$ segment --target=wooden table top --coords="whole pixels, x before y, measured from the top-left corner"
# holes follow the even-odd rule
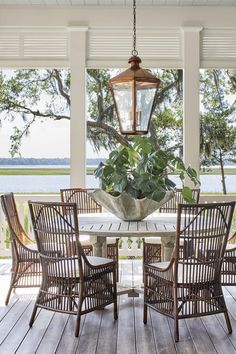
[[[110,237],[111,235],[114,237],[127,237],[132,236],[141,237],[166,236],[175,236],[176,222],[177,214],[158,214],[156,213],[149,216],[141,221],[124,221],[118,218],[111,214],[107,213],[93,213],[88,214],[78,214],[79,227],[79,231],[84,234],[94,235],[95,236]]]

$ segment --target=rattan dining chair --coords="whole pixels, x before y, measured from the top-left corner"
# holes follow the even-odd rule
[[[42,266],[42,281],[29,324],[32,326],[36,315],[37,309],[40,308],[68,314],[74,314],[77,316],[76,321],[75,336],[79,335],[81,315],[86,314],[95,310],[101,309],[110,304],[114,303],[114,318],[117,319],[117,302],[116,279],[116,263],[110,259],[90,256],[86,256],[79,241],[79,233],[77,213],[77,207],[75,203],[55,203],[29,202],[31,218]]]
[[[62,203],[63,202],[72,202],[76,203],[77,207],[78,214],[89,213],[102,213],[102,206],[100,205],[94,200],[90,197],[89,192],[95,191],[94,189],[86,188],[72,188],[70,189],[60,189]],[[119,278],[119,238],[115,238],[109,237],[107,245],[107,257],[114,260],[117,264],[117,281]],[[87,242],[89,241],[82,241],[82,246],[87,255],[92,255],[93,250],[92,245]]]
[[[144,280],[144,323],[147,323],[147,306],[174,319],[175,335],[175,340],[179,341],[179,328],[178,323],[179,319],[188,318],[221,313],[224,313],[229,333],[231,333],[232,329],[222,291],[221,282],[221,269],[230,228],[235,202],[211,204],[181,204],[178,206],[176,239],[176,245],[170,262],[153,263],[145,265]],[[183,251],[180,255],[180,247],[181,241],[185,246]]]
[[[12,261],[11,275],[10,286],[6,297],[5,304],[7,305],[9,301],[12,290],[14,290],[17,288],[24,288],[39,287],[41,283],[41,266],[37,249],[36,243],[30,239],[24,230],[20,222],[13,193],[1,195],[1,205],[7,221],[9,227]]]
[[[236,242],[235,244],[236,238],[236,232],[234,232],[234,233],[229,239],[227,244],[221,273],[221,281],[222,285],[232,286],[236,286]]]
[[[144,238],[142,239],[143,243],[143,268],[144,270],[144,265],[147,264],[155,262],[160,262],[161,260],[162,248],[161,242],[161,238],[159,237],[151,237],[149,238]],[[160,213],[177,213],[178,205],[182,203],[183,205],[185,202],[182,193],[182,189],[176,189],[174,195],[174,197],[164,204],[159,210]],[[199,203],[200,193],[200,189],[192,189],[192,197],[195,199],[196,203]]]

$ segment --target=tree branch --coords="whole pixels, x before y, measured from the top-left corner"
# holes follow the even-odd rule
[[[21,113],[27,114],[31,114],[36,117],[38,116],[39,117],[48,118],[50,117],[56,120],[66,119],[69,120],[70,118],[70,116],[64,115],[58,115],[54,113],[51,112],[47,113],[43,113],[38,110],[34,110],[24,106],[18,103],[14,102],[8,101],[8,105],[5,105],[5,108],[1,109],[1,113],[2,112],[5,110],[9,110],[19,113],[19,108],[21,111]]]
[[[34,118],[33,119],[29,124],[29,126],[34,122],[36,117],[41,117],[46,118],[50,117],[54,119],[55,120],[60,120],[65,119],[70,120],[70,116],[61,115],[57,115],[53,113],[43,113],[38,110],[34,110],[16,103],[10,102],[9,101],[9,105],[8,110],[12,110],[19,113],[19,109],[21,109],[21,113],[28,114],[32,114]],[[116,141],[125,146],[129,146],[130,145],[127,139],[117,132],[117,130],[110,126],[102,122],[91,121],[87,121],[87,124],[88,128],[94,128],[102,130],[115,139]],[[22,133],[22,137],[27,130],[28,129],[25,129],[23,135]],[[14,108],[18,108],[18,110],[14,110]]]
[[[217,72],[214,68],[213,73],[214,81],[217,92],[220,105],[221,109],[223,109],[223,105],[222,98],[219,88],[219,79],[217,73]]]
[[[56,79],[58,86],[59,91],[62,96],[66,99],[68,105],[69,107],[71,103],[70,99],[70,96],[64,91],[64,87],[58,70],[56,69],[54,69],[53,72],[53,77]]]
[[[106,124],[101,122],[91,121],[87,121],[87,126],[91,128],[101,129],[102,130],[113,137],[116,141],[125,146],[130,146],[129,142],[126,138],[121,135],[112,127]]]

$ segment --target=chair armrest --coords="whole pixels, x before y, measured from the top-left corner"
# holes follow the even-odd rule
[[[228,242],[231,241],[235,238],[236,238],[236,230],[233,235],[229,237],[231,238],[228,239]]]
[[[26,234],[26,233],[21,224],[20,227],[20,231],[23,236],[24,236],[24,240],[25,239],[30,243],[36,244],[35,243],[37,242],[33,240]]]
[[[145,265],[145,268],[150,268],[158,271],[164,273],[168,271],[172,268],[174,262],[174,258],[172,258],[169,263],[167,267],[165,268],[160,268],[156,266],[153,266],[150,264]]]

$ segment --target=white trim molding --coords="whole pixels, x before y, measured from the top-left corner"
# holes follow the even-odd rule
[[[71,164],[70,183],[71,187],[86,187],[86,147],[87,137],[86,104],[86,31],[70,31],[70,57],[71,79],[71,107],[70,142],[70,152]]]
[[[183,130],[183,151],[184,161],[186,165],[191,165],[196,170],[199,176],[199,166],[200,144],[200,138],[199,105],[199,80],[200,58],[200,33],[203,27],[182,27],[183,39],[183,61],[184,65],[183,80]]]

